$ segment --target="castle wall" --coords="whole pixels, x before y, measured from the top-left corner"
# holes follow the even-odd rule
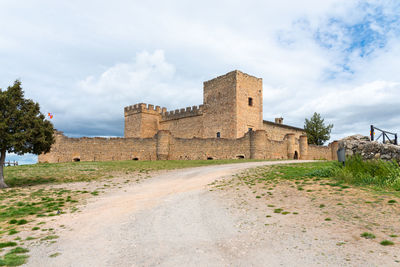
[[[198,107],[189,107],[185,109],[177,110],[173,112],[168,112],[162,116],[162,120],[160,123],[160,129],[170,131],[173,136],[180,138],[192,138],[196,137],[201,138],[203,137],[203,107],[202,105]]]
[[[70,162],[79,159],[79,161],[100,161],[123,160],[131,160],[136,158],[139,160],[157,160],[156,149],[157,140],[153,138],[142,139],[138,138],[98,138],[100,137],[90,138],[86,137],[80,138],[69,138],[57,132],[56,137],[56,142],[52,147],[50,153],[39,155],[39,162],[50,162],[54,163],[59,162]]]
[[[333,160],[336,158],[332,158],[333,153],[331,147],[329,146],[322,146],[312,145],[308,145],[308,155],[307,159],[312,160],[312,159],[319,160],[323,159],[328,160]]]
[[[293,134],[280,141],[270,140],[267,134],[264,130],[253,131],[245,134],[244,137],[236,139],[214,138],[180,138],[174,137],[169,131],[161,130],[152,138],[89,138],[85,137],[81,138],[69,138],[65,136],[60,132],[55,133],[56,142],[52,147],[50,153],[39,155],[39,162],[48,162],[52,163],[61,162],[69,162],[79,159],[79,161],[100,161],[123,160],[181,160],[212,159],[233,159],[237,158],[268,159],[294,159],[295,152],[297,152],[298,157],[304,159],[324,159],[331,160],[336,152],[337,146],[333,144],[329,146],[320,146],[308,145],[303,141],[295,139]],[[308,155],[302,155],[303,151],[307,151]]]
[[[305,131],[294,127],[283,125],[278,124],[270,122],[265,121],[264,120],[262,129],[266,131],[269,138],[276,141],[283,140],[287,134],[292,133],[293,133],[296,139],[299,139],[301,135],[305,135]]]
[[[169,159],[176,160],[194,160],[217,159],[233,159],[241,157],[249,159],[250,157],[250,140],[249,135],[245,135],[247,136],[237,139],[211,138],[203,139],[197,138],[191,139],[173,138],[170,145],[171,149],[171,153]]]
[[[271,140],[267,139],[266,142],[265,150],[266,152],[266,159],[287,159],[287,145],[286,141],[279,141]]]

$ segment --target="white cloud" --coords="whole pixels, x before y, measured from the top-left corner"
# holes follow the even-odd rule
[[[302,126],[304,119],[316,111],[335,123],[334,136],[360,132],[373,121],[384,118],[383,127],[400,128],[399,116],[380,107],[387,105],[398,105],[399,94],[400,42],[396,34],[388,32],[386,46],[375,50],[370,57],[360,58],[358,51],[345,52],[354,40],[342,26],[356,24],[365,19],[365,14],[374,14],[374,7],[381,7],[383,16],[396,16],[399,10],[393,1],[326,0],[280,1],[211,1],[191,2],[176,0],[155,4],[148,1],[96,1],[96,5],[87,1],[72,0],[60,3],[48,0],[32,2],[4,0],[0,4],[0,77],[1,87],[5,87],[17,78],[21,78],[28,97],[40,102],[44,112],[54,112],[56,128],[75,135],[122,135],[124,106],[142,102],[164,106],[173,109],[202,103],[202,82],[235,69],[263,78],[264,86],[264,118],[270,120],[283,114],[286,123]],[[380,34],[384,33],[386,27],[369,15],[370,28]],[[316,35],[332,47],[324,47],[316,39]],[[367,115],[366,110],[377,110]],[[340,23],[332,24],[337,19]]]

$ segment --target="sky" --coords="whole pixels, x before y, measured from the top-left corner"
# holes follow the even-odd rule
[[[0,0],[0,88],[5,89],[17,79],[21,80],[26,97],[39,102],[43,113],[52,112],[54,127],[71,137],[88,136],[123,136],[124,119],[123,107],[142,102],[166,107],[172,110],[189,106],[202,104],[203,82],[237,69],[263,79],[264,121],[283,116],[285,124],[303,127],[305,118],[310,118],[314,112],[319,112],[327,124],[334,124],[330,141],[354,134],[368,135],[370,124],[392,132],[400,132],[400,1],[342,0],[219,1],[215,0],[189,1],[178,0],[164,1],[104,1]],[[23,164],[37,161],[33,154],[22,157],[8,155],[7,160],[18,160]]]

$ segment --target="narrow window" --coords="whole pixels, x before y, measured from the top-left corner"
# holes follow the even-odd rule
[[[248,104],[249,106],[253,106],[253,98],[249,97],[248,100]]]
[[[220,132],[217,132],[217,138],[220,138]]]

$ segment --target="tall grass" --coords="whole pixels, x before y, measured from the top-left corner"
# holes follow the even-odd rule
[[[355,155],[346,159],[346,163],[345,167],[343,167],[337,163],[334,164],[334,168],[331,169],[332,173],[332,176],[339,180],[350,184],[363,185],[375,185],[379,187],[400,191],[400,168],[398,164],[394,161],[370,160],[363,160],[360,155]]]

